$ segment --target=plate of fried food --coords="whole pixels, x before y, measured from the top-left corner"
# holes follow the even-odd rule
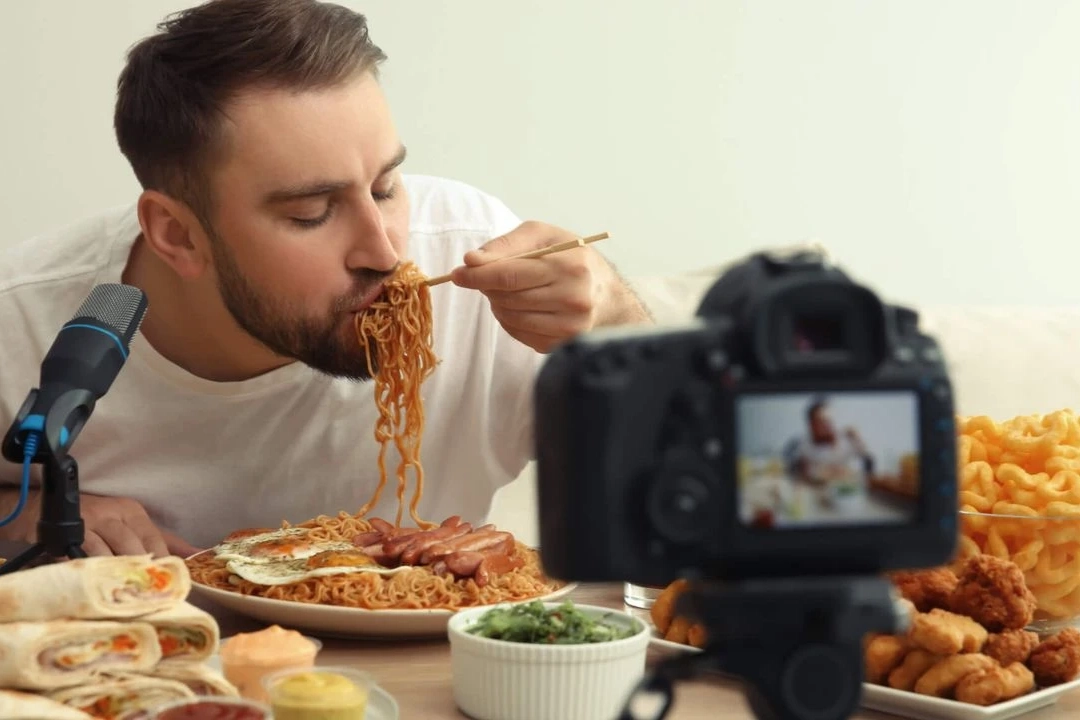
[[[921,720],[1005,720],[1055,703],[1065,693],[1080,689],[1080,631],[1071,627],[1041,636],[1029,629],[1037,602],[1025,583],[1024,574],[1013,561],[979,554],[962,560],[955,570],[947,567],[893,573],[889,576],[910,609],[910,626],[904,635],[877,635],[866,638],[862,707]],[[680,579],[665,588],[649,611],[655,646],[677,651],[700,652],[705,643],[704,628],[672,613],[676,598],[688,585]]]
[[[321,516],[293,527],[244,529],[232,533],[215,546],[186,560],[193,582],[193,591],[229,609],[271,624],[281,624],[317,633],[351,637],[427,637],[445,635],[448,619],[459,609],[510,602],[557,599],[573,590],[574,585],[552,580],[543,574],[538,552],[491,525],[475,527],[455,516],[427,527],[403,527],[378,518],[367,518],[342,512],[337,517]]]

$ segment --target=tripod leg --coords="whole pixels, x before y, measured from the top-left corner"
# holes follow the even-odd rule
[[[0,565],[0,575],[15,572],[21,569],[37,558],[45,553],[45,546],[39,543],[32,546],[17,556]]]
[[[80,545],[75,545],[73,544],[68,547],[66,551],[67,558],[73,559],[86,558],[87,554]]]

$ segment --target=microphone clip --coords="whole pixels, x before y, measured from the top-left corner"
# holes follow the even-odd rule
[[[94,408],[96,400],[92,391],[76,388],[63,389],[51,398],[43,398],[40,389],[31,390],[4,437],[0,452],[7,461],[43,465],[39,520],[37,524],[37,542],[21,554],[0,565],[0,575],[17,571],[44,555],[60,558],[76,558],[87,557],[82,547],[85,537],[85,527],[81,517],[78,466],[76,461],[68,452]],[[39,407],[48,408],[44,413],[36,412]]]

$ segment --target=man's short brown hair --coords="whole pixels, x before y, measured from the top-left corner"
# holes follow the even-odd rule
[[[158,27],[159,32],[140,41],[128,51],[126,66],[119,76],[114,125],[119,145],[143,188],[157,190],[185,202],[208,228],[213,210],[208,168],[222,150],[224,109],[228,101],[241,91],[254,88],[310,90],[332,87],[365,72],[376,73],[386,54],[370,40],[366,17],[339,5],[309,0],[214,0],[169,16]]]

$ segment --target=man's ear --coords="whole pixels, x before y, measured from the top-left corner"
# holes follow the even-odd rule
[[[152,251],[184,280],[196,280],[211,268],[212,258],[206,235],[195,215],[187,205],[158,191],[146,190],[140,196],[137,204],[138,216],[144,240]]]

